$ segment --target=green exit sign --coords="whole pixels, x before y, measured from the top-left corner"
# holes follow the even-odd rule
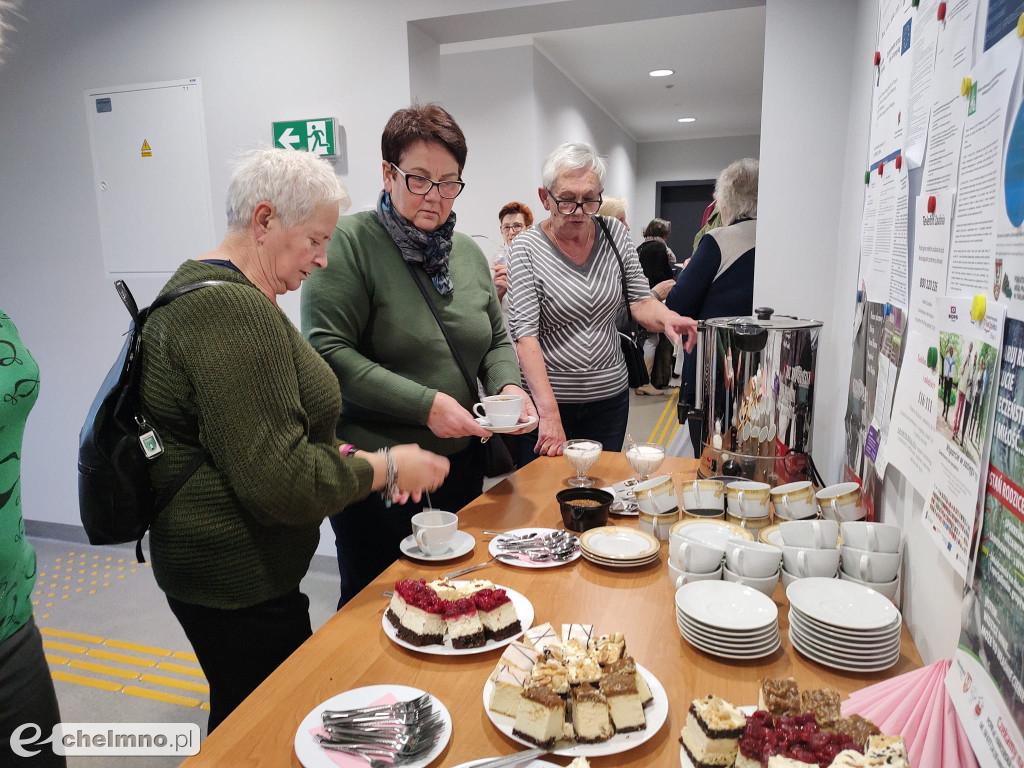
[[[336,128],[334,118],[317,118],[319,119],[299,120],[273,123],[273,147],[286,149],[308,151],[318,155],[333,157],[337,155],[336,138]]]

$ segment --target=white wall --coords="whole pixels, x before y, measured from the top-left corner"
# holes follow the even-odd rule
[[[664,181],[714,180],[727,165],[735,160],[747,157],[759,158],[760,149],[760,136],[746,136],[654,142],[642,142],[637,145],[637,166],[636,199],[627,217],[636,239],[641,239],[642,230],[655,215],[656,205],[656,182]]]
[[[546,156],[559,144],[569,141],[581,141],[589,143],[608,159],[608,171],[604,182],[605,196],[626,197],[631,206],[635,197],[636,171],[636,142],[624,129],[615,122],[540,51],[535,48],[533,82],[536,101],[536,155],[534,165],[538,187],[540,183],[540,169]]]

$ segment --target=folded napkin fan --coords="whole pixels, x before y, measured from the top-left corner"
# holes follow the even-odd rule
[[[898,734],[904,737],[911,765],[932,768],[978,768],[978,763],[947,692],[944,680],[951,660],[941,660],[933,664],[854,692],[842,704],[842,715],[858,714],[870,719],[885,733]]]
[[[366,768],[370,762],[365,759],[334,750],[324,749],[321,751],[340,768]],[[399,700],[391,694],[388,694],[365,706],[391,705]],[[310,731],[311,735],[315,735],[328,736],[327,732],[321,727],[316,727]],[[386,762],[386,758],[380,758]]]

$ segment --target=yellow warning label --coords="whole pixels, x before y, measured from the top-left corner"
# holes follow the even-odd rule
[[[152,151],[148,141],[144,139],[141,149],[141,157],[152,157]]]

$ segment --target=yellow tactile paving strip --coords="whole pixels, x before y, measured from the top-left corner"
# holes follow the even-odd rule
[[[54,680],[145,698],[182,706],[209,710],[209,689],[195,654],[185,651],[178,651],[49,626],[57,618],[53,614],[58,601],[74,597],[87,599],[101,590],[149,567],[129,557],[84,554],[71,551],[66,558],[60,556],[51,567],[40,566],[33,601],[47,659]]]
[[[666,448],[674,436],[680,425],[676,417],[679,388],[676,388],[673,394],[668,401],[648,439],[649,443],[661,445]]]

